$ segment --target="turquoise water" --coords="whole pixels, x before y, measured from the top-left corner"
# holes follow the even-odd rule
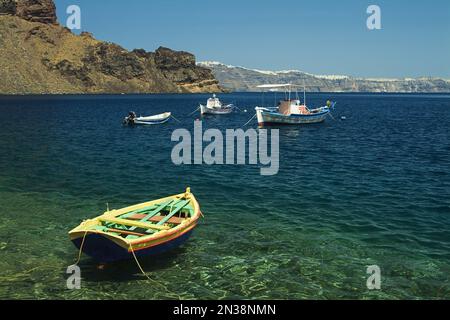
[[[329,98],[339,102],[334,118],[318,125],[280,128],[280,172],[276,176],[262,177],[257,166],[173,166],[170,156],[173,145],[170,139],[173,130],[179,127],[191,129],[196,116],[186,117],[207,95],[21,97],[4,97],[0,99],[0,299],[27,299],[302,299],[450,299],[450,95],[400,95],[312,94],[309,104],[320,105]],[[113,209],[181,192],[189,185],[200,202],[205,218],[185,246],[169,254],[141,261],[152,282],[141,275],[134,261],[101,267],[84,255],[80,264],[83,278],[81,290],[67,290],[65,268],[75,262],[78,252],[68,239],[67,232],[85,219],[102,214],[108,202]],[[254,106],[261,103],[259,94],[228,94],[222,98],[250,112],[203,119],[205,128],[240,128],[253,114]],[[131,109],[145,115],[171,111],[181,124],[173,121],[164,126],[128,128],[121,126],[121,120]],[[366,267],[377,264],[382,270],[382,291],[369,291],[366,286]],[[345,114],[347,121],[338,120]]]

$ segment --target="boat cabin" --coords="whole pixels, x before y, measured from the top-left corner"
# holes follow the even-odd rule
[[[300,100],[282,100],[284,101],[280,101],[278,108],[279,108],[279,113],[289,116],[292,115],[307,115],[311,114],[310,110],[305,106],[307,105],[302,104]]]
[[[212,98],[208,99],[207,104],[207,108],[213,109],[214,108],[221,108],[222,106],[222,104],[215,94],[214,94]]]

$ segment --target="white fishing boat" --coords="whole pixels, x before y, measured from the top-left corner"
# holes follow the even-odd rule
[[[229,114],[233,111],[233,106],[232,104],[224,105],[222,103],[216,95],[214,94],[212,98],[208,99],[207,102],[206,106],[201,104],[200,107],[201,115],[210,114],[218,115]]]
[[[306,104],[306,91],[304,91],[304,99],[302,103],[298,96],[292,100],[292,89],[293,85],[289,84],[279,84],[273,85],[263,85],[258,88],[265,89],[275,90],[284,87],[286,96],[284,100],[280,101],[277,107],[270,108],[266,107],[255,107],[258,123],[260,126],[275,125],[291,125],[306,124],[319,123],[323,122],[330,113],[335,104],[328,101],[326,106],[313,109],[309,109]]]
[[[142,117],[137,117],[135,112],[130,112],[128,116],[124,119],[123,123],[127,125],[154,125],[166,123],[170,118],[172,113],[168,112],[152,116]]]

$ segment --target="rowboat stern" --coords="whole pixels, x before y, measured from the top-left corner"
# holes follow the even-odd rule
[[[69,232],[69,237],[71,241],[77,249],[98,261],[103,263],[107,263],[126,259],[128,249],[128,245],[126,240],[118,236],[94,229],[100,225],[100,221],[97,219],[86,220],[77,227]]]

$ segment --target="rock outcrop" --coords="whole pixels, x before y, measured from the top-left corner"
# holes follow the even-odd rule
[[[55,5],[52,0],[17,0],[16,9],[16,14],[17,16],[29,21],[53,24],[56,24],[57,20],[56,13],[56,9]]]
[[[12,15],[16,14],[16,1],[14,0],[0,0],[0,15],[5,14],[10,14]]]
[[[0,0],[0,94],[25,94],[94,93],[176,93],[219,92],[223,91],[211,70],[196,65],[194,55],[186,52],[179,52],[160,47],[156,52],[148,52],[142,49],[138,49],[131,52],[115,44],[96,40],[91,33],[85,32],[78,36],[56,23],[55,7],[52,0]]]
[[[167,48],[161,47],[156,50],[154,57],[156,66],[162,73],[165,77],[188,91],[192,91],[193,86],[198,86],[198,91],[202,91],[202,88],[214,87],[219,85],[212,72],[210,69],[199,66],[197,66],[195,56],[187,52],[177,52]]]
[[[52,0],[0,0],[0,14],[8,14],[15,15],[29,21],[36,22],[53,24],[57,24],[56,8]]]

